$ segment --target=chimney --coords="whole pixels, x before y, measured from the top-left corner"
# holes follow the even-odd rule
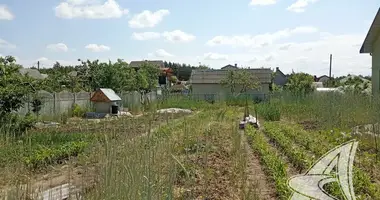
[[[237,64],[235,62],[235,67],[237,67]]]
[[[279,67],[276,67],[276,71],[279,71]]]

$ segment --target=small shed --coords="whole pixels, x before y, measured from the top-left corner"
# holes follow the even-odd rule
[[[121,99],[112,89],[104,88],[100,88],[93,94],[90,100],[90,101],[94,103],[95,111],[97,113],[117,114],[118,114],[119,109],[118,104],[121,100]]]

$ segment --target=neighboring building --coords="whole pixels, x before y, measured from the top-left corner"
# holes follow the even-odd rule
[[[326,75],[324,75],[318,78],[318,82],[326,83],[329,79],[330,81],[330,78]]]
[[[90,101],[94,103],[95,111],[97,113],[117,114],[118,114],[119,108],[118,109],[118,104],[121,100],[121,98],[111,89],[104,88],[100,88],[93,94],[90,100]]]
[[[369,53],[372,57],[372,94],[375,95],[379,95],[380,93],[380,9],[379,9],[369,30],[360,50],[360,53]]]
[[[221,69],[226,70],[231,70],[238,69],[237,64],[233,65],[229,64],[230,65],[227,65],[221,68]]]
[[[36,69],[24,68],[20,68],[20,71],[19,69],[20,74],[29,76],[35,79],[44,79],[48,77],[48,75],[47,74],[43,74],[41,73]]]
[[[129,65],[131,67],[135,68],[139,68],[142,64],[147,63],[158,67],[159,68],[165,68],[164,62],[161,60],[145,60],[143,61],[131,61]]]
[[[276,67],[275,76],[274,74],[273,83],[276,85],[281,86],[285,86],[286,82],[287,84],[288,78],[279,68],[280,67]]]
[[[312,85],[312,87],[317,88],[324,88],[323,83],[324,82],[313,82]]]
[[[131,61],[129,65],[129,66],[138,70],[142,64],[143,65],[145,63],[151,64],[151,65],[155,66],[160,69],[162,73],[161,74],[158,78],[158,83],[160,86],[161,87],[170,87],[170,83],[169,79],[173,72],[170,68],[165,68],[165,65],[163,61],[161,60],[145,60],[143,61]]]
[[[224,69],[216,70],[210,69],[208,70],[193,70],[190,78],[190,82],[192,89],[192,94],[196,97],[203,99],[208,99],[217,100],[217,98],[223,99],[228,96],[230,92],[229,88],[226,88],[221,85],[220,82],[222,80],[227,76],[228,70]],[[252,90],[248,91],[248,94],[251,94],[253,98],[261,98],[261,99],[265,98],[265,95],[269,93],[269,87],[271,83],[271,78],[272,70],[268,68],[260,68],[258,69],[244,69],[249,71],[255,75],[259,80],[261,84],[260,88],[256,90]]]

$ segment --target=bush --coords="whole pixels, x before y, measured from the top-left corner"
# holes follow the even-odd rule
[[[82,108],[77,104],[74,104],[73,107],[72,112],[72,116],[75,117],[83,117],[86,112],[86,109]]]
[[[259,103],[261,104],[256,104],[256,108],[259,116],[261,116],[265,119],[263,120],[272,121],[279,121],[281,116],[280,109],[275,105],[277,104],[269,103]]]
[[[19,116],[21,115],[10,113],[12,114],[7,114],[2,117],[0,127],[4,131],[1,131],[8,134],[12,134],[16,136],[22,136],[24,132],[33,127],[37,120],[36,119],[31,113],[29,113],[24,116]]]

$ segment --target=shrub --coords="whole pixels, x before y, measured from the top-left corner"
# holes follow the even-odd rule
[[[256,104],[256,107],[258,114],[264,118],[264,120],[271,121],[279,121],[281,115],[280,110],[276,104],[270,103],[259,103],[261,104]]]
[[[73,107],[72,111],[72,115],[75,117],[83,117],[86,112],[86,109],[82,108],[77,104],[74,104]]]

